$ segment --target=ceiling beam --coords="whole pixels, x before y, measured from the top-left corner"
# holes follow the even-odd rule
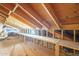
[[[27,21],[24,21],[25,19],[17,14],[15,13],[14,13],[18,6],[18,4],[16,4],[16,5],[13,9],[13,10],[9,12],[9,15],[14,16],[12,17],[17,18],[17,20],[18,20],[31,27],[33,28],[37,27]],[[13,15],[13,14],[14,14],[15,15]],[[18,18],[19,18],[20,19],[18,19]]]
[[[9,12],[9,10],[4,7],[5,6],[0,5],[0,11],[7,15]]]
[[[9,12],[9,16],[11,13],[14,13],[18,6],[18,4],[16,4],[12,11]]]
[[[11,10],[13,10],[14,6],[15,8],[16,3],[1,3],[0,5],[4,6],[4,7],[10,11]]]
[[[14,8],[12,9],[14,10],[10,10],[6,7],[4,5],[0,4],[1,6],[8,10],[9,10],[9,11],[8,15],[9,15],[13,12],[15,11],[18,6],[18,4],[16,4]]]
[[[5,18],[9,16],[4,14],[5,13],[0,12],[0,16],[4,17]]]
[[[63,29],[66,30],[79,30],[79,24],[70,24],[66,25],[63,25]]]
[[[7,17],[8,17],[8,13],[7,15],[4,11],[0,10],[0,14],[1,13]]]
[[[42,28],[42,26],[40,24],[27,14],[26,15],[26,11],[25,13],[19,6],[16,11],[14,13],[18,14],[19,15],[25,19],[25,21],[28,21],[33,24],[38,28]]]
[[[8,13],[5,12],[7,11],[0,10],[0,16],[1,16],[5,18],[4,22],[5,22],[7,17],[8,17]],[[2,6],[4,10],[5,9],[9,11],[7,8],[0,4],[1,8]]]
[[[0,3],[1,6],[8,10],[9,10],[9,9],[1,4]]]
[[[28,21],[27,21],[22,17],[17,14],[16,15],[22,19],[19,21],[21,21],[27,25],[33,28],[36,28],[36,25],[33,24]],[[1,4],[0,4],[2,7],[10,11],[9,12],[8,14],[9,16],[13,14],[11,13],[14,13],[18,6],[18,4],[16,4],[14,8],[12,9],[14,10],[9,10],[8,8]],[[18,18],[17,20],[19,20]],[[24,22],[24,20],[25,20],[25,21]]]
[[[6,19],[5,17],[0,16],[0,23],[5,23]]]
[[[30,16],[41,25],[46,28],[48,28],[44,25],[36,18],[30,13],[26,10],[19,4],[19,7]]]
[[[20,28],[20,27],[15,25],[11,23],[6,21],[6,22],[4,23],[8,25],[16,28]]]
[[[41,4],[30,4],[30,11],[28,10],[31,14],[32,12],[32,16],[33,15],[43,24],[48,28],[50,29],[53,24],[51,19],[47,13],[44,8]],[[31,10],[32,10],[32,11],[31,12]]]
[[[33,28],[29,26],[20,21],[15,18],[11,16],[10,16],[7,21],[8,22],[11,24],[12,24],[19,27],[24,29],[31,28]]]
[[[4,24],[5,26],[10,27],[14,29],[19,29],[15,27],[8,24]]]
[[[61,28],[60,27],[59,25],[51,14],[45,5],[46,4],[41,3],[41,4],[44,8],[50,17],[53,21],[57,27],[57,28]]]
[[[30,22],[25,19],[21,16],[15,13],[11,13],[11,17],[12,16],[18,20],[29,26],[33,28],[36,28],[36,26]]]

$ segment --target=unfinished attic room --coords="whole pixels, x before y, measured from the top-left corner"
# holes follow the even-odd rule
[[[79,4],[77,3],[0,3],[0,56],[79,56]]]

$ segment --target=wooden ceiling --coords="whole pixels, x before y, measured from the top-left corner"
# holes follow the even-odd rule
[[[75,24],[79,23],[79,10],[78,12],[79,8],[79,4],[50,4],[50,6],[53,10],[55,14],[59,20],[62,24]]]
[[[27,25],[34,28],[40,28],[55,29],[61,29],[59,28],[64,29],[79,29],[79,4],[75,3],[72,4],[72,3],[67,4],[69,3],[49,3],[51,4],[47,3],[43,4],[44,3],[28,3],[30,4],[26,3],[22,3],[18,4],[9,3],[5,4],[7,3],[2,4],[1,2],[0,7],[0,20],[6,20],[6,17],[7,19],[10,15],[11,16],[22,22]]]

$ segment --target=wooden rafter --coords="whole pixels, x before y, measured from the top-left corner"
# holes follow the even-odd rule
[[[9,10],[9,9],[1,4],[0,3],[1,6],[8,10]]]
[[[45,16],[44,12],[43,14],[42,12],[42,10],[40,6],[42,5],[39,4],[19,4],[32,15],[41,23],[48,28],[50,28],[51,25],[49,25],[51,24],[46,21],[47,18],[42,16],[43,15]],[[39,12],[40,10],[41,12]],[[42,15],[41,15],[41,14],[42,14]]]
[[[12,11],[9,12],[9,15],[14,12],[15,12],[16,8],[17,10],[18,4],[16,4]]]
[[[0,5],[0,11],[7,15],[9,12],[9,10],[4,7],[5,6]]]
[[[0,12],[0,16],[4,17],[5,18],[9,16],[4,14],[1,12]]]
[[[34,28],[37,27],[34,25],[33,24],[29,25],[29,22],[27,23],[27,21],[24,21],[24,18],[18,15],[17,13],[17,16],[19,16],[20,18],[22,18],[21,20],[23,23],[26,23],[26,25],[29,25],[29,26],[34,27]],[[15,7],[13,8],[14,9],[9,11],[9,14],[8,15],[10,16],[11,15],[14,13],[18,6],[18,4],[15,5]],[[2,5],[5,8],[9,10],[9,9]],[[19,19],[18,19],[19,20]],[[24,22],[23,22],[24,21]]]
[[[70,24],[66,25],[63,25],[63,29],[68,30],[79,30],[79,24]]]
[[[15,11],[18,6],[16,3],[15,8],[14,6],[13,10],[10,10],[6,7],[4,5],[0,4],[2,7],[8,10],[9,10],[9,11],[8,15],[9,15],[13,12]]]
[[[15,13],[11,13],[11,17],[12,16],[18,20],[22,22],[31,27],[33,28],[37,27],[35,25],[26,20],[22,17],[19,15]]]
[[[0,13],[4,15],[6,17],[8,17],[8,13],[7,15],[4,11],[0,10]]]
[[[46,26],[42,24],[39,20],[26,10],[20,5],[19,6],[20,8],[30,16],[41,25],[46,28],[48,28]]]
[[[49,11],[45,5],[45,4],[42,3],[41,5],[42,5],[50,17],[53,21],[57,27],[58,28],[60,28],[59,24],[56,22],[54,18]]]
[[[19,29],[15,27],[7,24],[6,23],[3,25],[10,27],[14,29]]]
[[[16,28],[21,28],[17,26],[8,22],[6,22],[4,23],[8,25]]]

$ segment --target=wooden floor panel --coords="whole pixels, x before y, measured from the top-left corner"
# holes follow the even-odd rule
[[[46,56],[50,55],[48,56],[54,55],[53,50],[46,48],[43,47],[39,45],[35,44],[31,42],[25,42],[27,43],[23,44],[27,52],[27,54],[32,55],[31,54],[32,53],[35,57],[35,55],[40,56]],[[29,54],[29,53],[30,53],[30,54]]]
[[[26,41],[24,44],[23,40],[21,40],[17,38],[11,38],[8,40],[6,40],[2,42],[0,42],[0,55],[8,56],[6,55],[15,56],[50,56],[54,55],[53,50],[46,48],[42,46],[36,44],[32,42]],[[15,45],[15,43],[16,43],[16,44]]]

